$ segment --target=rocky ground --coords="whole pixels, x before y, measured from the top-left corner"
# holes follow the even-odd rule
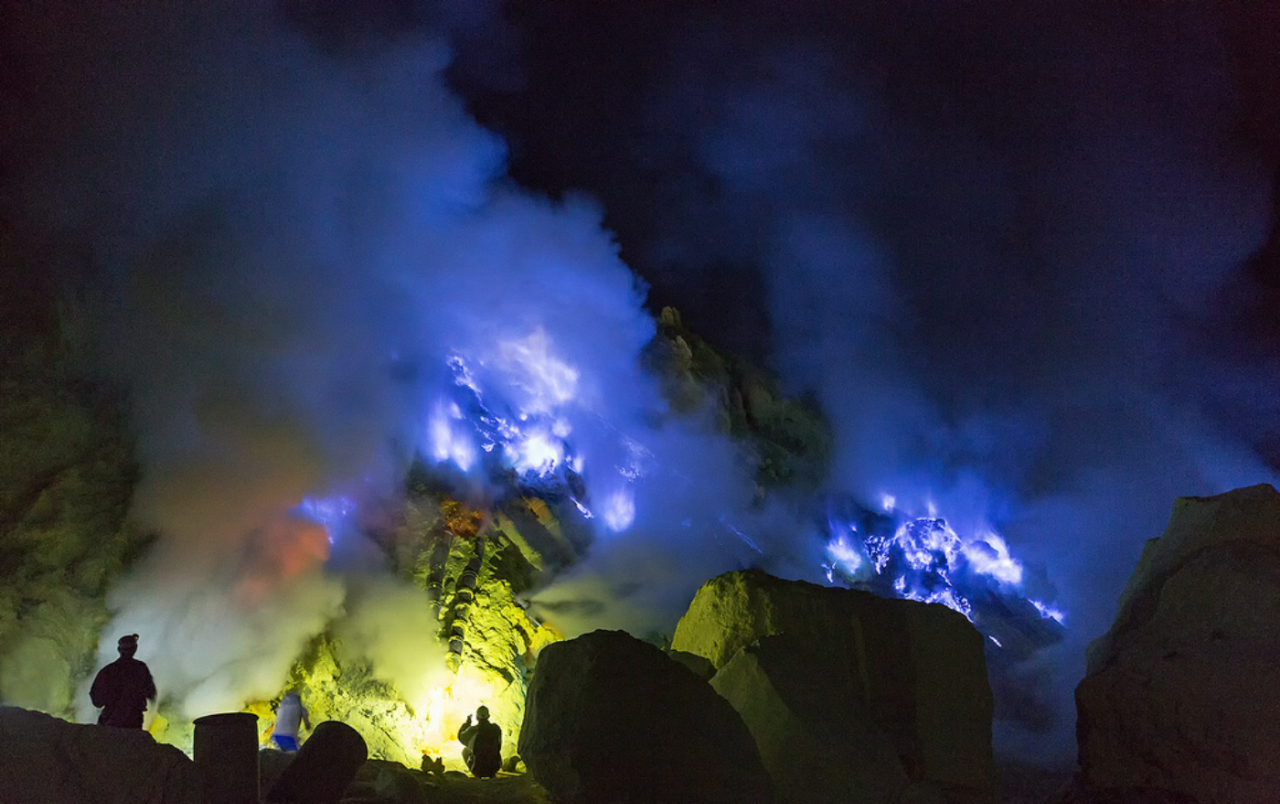
[[[349,786],[340,800],[341,804],[452,804],[550,804],[551,800],[543,789],[527,774],[502,774],[492,779],[475,779],[458,772],[447,772],[441,775],[412,771],[396,763],[371,760],[363,766],[355,781]],[[262,789],[265,795],[273,778],[264,766]]]
[[[341,804],[390,804],[394,802],[416,802],[435,804],[552,804],[553,800],[528,774],[503,773],[491,780],[478,780],[456,772],[434,775],[409,770],[398,764],[373,760],[367,762],[341,800]],[[1001,789],[999,801],[1005,804],[1045,804],[1069,784],[1073,770],[1069,768],[1048,768],[1012,761],[1000,763]],[[269,772],[264,761],[263,786],[264,794],[278,769]]]

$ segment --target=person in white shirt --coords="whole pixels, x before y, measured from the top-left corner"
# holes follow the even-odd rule
[[[298,690],[289,690],[284,696],[277,710],[271,741],[279,750],[292,753],[297,751],[299,746],[298,741],[300,726],[311,729],[308,710],[303,706]]]

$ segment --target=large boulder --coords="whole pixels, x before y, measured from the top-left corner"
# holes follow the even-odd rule
[[[194,763],[175,747],[156,743],[146,731],[69,723],[48,715],[13,707],[0,707],[0,801],[82,804],[86,802],[132,804],[204,804],[201,782]]]
[[[704,656],[720,669],[711,682],[736,707],[757,738],[762,756],[780,795],[795,800],[852,800],[894,802],[912,784],[938,790],[947,802],[989,802],[995,800],[997,784],[991,741],[992,698],[986,671],[982,636],[962,615],[943,606],[880,598],[865,592],[783,580],[752,570],[723,574],[702,586],[676,629],[671,648]],[[810,763],[827,766],[808,780],[795,767],[802,745],[822,746]],[[764,639],[776,635],[788,636],[785,642]]]
[[[848,668],[825,651],[816,650],[791,635],[768,636],[739,650],[712,679],[711,686],[739,712],[756,742],[761,758],[771,777],[780,802],[869,804],[896,801],[907,785],[907,776],[893,744],[877,725]]]
[[[1269,485],[1259,485],[1212,497],[1179,498],[1164,534],[1146,543],[1136,570],[1121,598],[1118,615],[1110,631],[1090,646],[1087,676],[1077,688],[1079,756],[1084,787],[1096,796],[1140,796],[1191,801],[1275,802],[1280,786],[1280,699],[1265,692],[1280,687],[1280,493]]]
[[[595,804],[688,801],[706,802],[769,802],[769,782],[750,734],[731,706],[693,673],[655,647],[620,631],[598,631],[547,647],[541,652],[529,689],[518,750],[535,779],[558,801]]]

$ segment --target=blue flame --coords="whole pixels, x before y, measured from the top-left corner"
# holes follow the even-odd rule
[[[498,342],[493,348],[473,354],[451,353],[445,363],[453,383],[442,391],[427,417],[422,454],[437,465],[449,465],[466,475],[506,486],[512,485],[524,492],[563,494],[574,504],[582,517],[618,534],[633,526],[637,515],[634,483],[645,477],[654,456],[644,445],[618,431],[579,401],[581,372],[559,355],[546,330],[536,327],[524,337]],[[575,421],[597,437],[590,443],[610,445],[615,457],[607,460],[597,455],[594,503],[586,488],[584,472],[589,460],[575,445]]]
[[[602,511],[602,518],[607,527],[614,532],[622,532],[629,528],[634,522],[636,514],[635,499],[629,488],[623,488],[608,495],[605,499]]]
[[[524,492],[561,494],[603,532],[624,533],[633,528],[638,516],[636,490],[647,474],[666,471],[645,445],[621,432],[579,402],[581,372],[560,356],[551,337],[539,326],[522,335],[470,353],[453,352],[445,362],[451,382],[443,389],[426,416],[424,455],[439,465],[448,465],[468,475],[519,487]],[[876,593],[948,606],[983,629],[994,620],[1010,611],[1021,621],[1045,621],[1051,633],[1036,638],[1050,639],[1065,622],[1065,614],[1050,605],[1025,597],[1023,565],[1014,557],[1005,539],[989,526],[960,534],[929,500],[925,505],[928,516],[910,516],[894,494],[882,494],[879,513],[858,506],[858,517],[829,514],[823,568],[828,582],[866,588]],[[602,451],[587,457],[575,447],[576,425],[592,435],[584,440]],[[721,514],[719,521],[759,555],[765,552]],[[589,490],[585,472],[590,457],[594,459]],[[1003,645],[999,637],[988,631],[994,645]]]
[[[569,440],[574,430],[569,419],[579,376],[578,371],[554,355],[548,335],[539,327],[524,338],[499,342],[491,355],[475,358],[454,352],[445,361],[454,383],[435,402],[427,418],[423,454],[437,464],[451,464],[465,474],[513,472],[524,486],[565,485],[569,476],[583,473],[584,457],[575,453]]]
[[[326,498],[308,497],[293,509],[295,514],[320,524],[325,528],[329,544],[333,545],[342,529],[346,527],[352,514],[356,511],[356,505],[352,500],[344,496],[335,496]]]
[[[1066,614],[1055,607],[1034,599],[1030,599],[1030,602],[1036,609],[1044,619],[1048,619],[1065,626]]]
[[[894,497],[885,493],[881,500],[881,514],[861,509],[862,525],[832,511],[828,511],[824,571],[829,582],[869,589],[880,594],[945,605],[957,611],[983,629],[982,609],[999,612],[1033,612],[1060,627],[1065,625],[1065,613],[1052,606],[1025,596],[1023,566],[1012,554],[1007,542],[991,528],[978,528],[973,534],[960,535],[931,503],[927,507],[929,516],[908,516],[900,510]],[[988,634],[998,648],[1003,644],[994,635]]]

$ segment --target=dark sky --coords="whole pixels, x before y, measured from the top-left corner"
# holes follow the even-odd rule
[[[705,243],[731,234],[728,223],[707,208],[732,207],[733,186],[699,152],[699,123],[714,125],[730,104],[769,102],[760,93],[792,91],[799,96],[794,108],[758,107],[777,126],[772,132],[735,130],[739,137],[769,137],[761,149],[810,148],[832,174],[889,161],[877,187],[830,187],[826,201],[871,218],[899,255],[914,250],[923,263],[953,248],[947,229],[973,221],[954,208],[983,202],[983,191],[1008,194],[999,224],[1009,228],[999,266],[1035,260],[1054,210],[1043,197],[1057,192],[1061,164],[1087,154],[1120,172],[1133,165],[1118,151],[1126,128],[1144,148],[1178,151],[1212,171],[1239,157],[1264,175],[1280,161],[1280,60],[1276,40],[1280,13],[1268,2],[1169,3],[976,3],[699,3],[666,1],[622,6],[585,2],[510,3],[500,52],[518,64],[518,81],[504,68],[497,83],[470,55],[490,43],[465,41],[451,77],[481,122],[504,133],[511,149],[511,172],[520,182],[552,192],[583,188],[602,198],[627,259],[653,284],[653,304],[675,303],[732,345],[762,357],[769,349],[758,249]],[[879,131],[859,131],[850,104],[878,116]],[[1275,285],[1273,262],[1261,265],[1264,284]],[[771,192],[786,197],[790,189],[781,181]],[[1136,174],[1117,181],[1136,184],[1144,178]],[[695,233],[685,216],[699,215]]]

